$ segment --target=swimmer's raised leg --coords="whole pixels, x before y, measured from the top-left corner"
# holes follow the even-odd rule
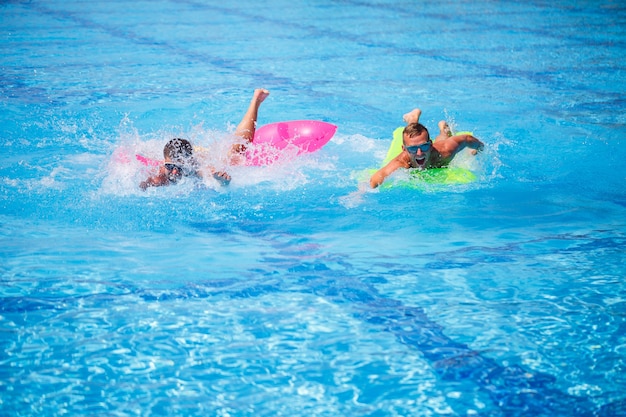
[[[445,120],[441,120],[438,124],[439,129],[439,133],[436,138],[435,140],[440,140],[448,138],[452,136],[452,133],[450,128],[448,124]]]
[[[403,120],[408,124],[406,125],[413,123],[418,123],[421,115],[421,110],[418,108],[416,108],[411,111],[403,116]]]
[[[270,93],[265,89],[256,89],[251,100],[247,110],[236,129],[235,134],[245,139],[249,142],[253,140],[256,127],[256,123],[258,115],[258,111],[261,104]]]

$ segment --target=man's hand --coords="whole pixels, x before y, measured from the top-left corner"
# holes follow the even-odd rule
[[[224,172],[214,172],[213,177],[222,185],[227,185],[231,182],[231,178],[228,173]]]

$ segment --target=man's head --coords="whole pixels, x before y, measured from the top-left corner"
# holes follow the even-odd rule
[[[174,138],[167,143],[164,148],[164,156],[165,160],[177,163],[186,163],[192,158],[193,154],[193,148],[190,142],[186,139]]]
[[[189,176],[196,172],[197,164],[193,155],[193,147],[187,139],[176,138],[169,141],[164,148],[164,155],[165,161],[164,166],[168,173],[169,180],[172,182],[176,182],[181,176]]]
[[[403,149],[409,154],[411,167],[416,168],[425,169],[432,147],[432,142],[430,138],[428,130],[421,123],[411,123],[404,128],[403,135]]]

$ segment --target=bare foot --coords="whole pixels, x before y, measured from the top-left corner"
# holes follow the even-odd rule
[[[403,116],[403,120],[408,124],[415,123],[419,122],[420,114],[421,116],[421,110],[418,108],[414,108],[411,112],[407,113]]]
[[[264,89],[255,89],[252,100],[253,101],[260,105],[270,93],[268,90]]]
[[[451,130],[448,124],[445,120],[441,120],[438,124],[440,131],[439,136],[443,135],[447,137],[453,136],[452,135]]]

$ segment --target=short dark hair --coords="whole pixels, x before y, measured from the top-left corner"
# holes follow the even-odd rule
[[[411,123],[407,125],[403,131],[403,136],[406,135],[409,137],[413,137],[418,136],[424,132],[424,130],[427,134],[428,141],[429,139],[430,141],[430,136],[428,131],[427,128],[420,123],[416,123]]]
[[[164,148],[164,157],[173,161],[180,162],[185,162],[190,159],[193,155],[193,147],[189,141],[185,139],[178,138],[174,138],[167,143]]]

